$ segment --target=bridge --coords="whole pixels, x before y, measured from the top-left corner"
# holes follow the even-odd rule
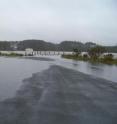
[[[0,51],[2,53],[11,54],[9,53],[14,53],[26,55],[30,54],[36,56],[36,55],[40,56],[38,55],[42,55],[45,56],[43,55],[48,56],[58,56],[64,54],[72,54],[72,52],[60,51],[27,51],[29,52],[25,51]]]
[[[71,53],[71,52],[58,51],[33,51],[32,54],[35,55],[51,55],[49,56],[54,55],[59,55]]]

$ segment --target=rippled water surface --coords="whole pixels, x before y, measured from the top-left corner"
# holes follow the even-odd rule
[[[117,82],[117,66],[115,65],[109,65],[97,63],[93,63],[87,62],[79,61],[64,59],[59,59],[58,57],[58,61],[56,61],[57,64],[62,66],[76,70],[84,73],[92,75],[98,77],[102,78],[115,82]]]
[[[93,64],[86,62],[76,61],[64,59],[59,58],[61,57],[54,56],[56,57],[48,57],[56,60],[54,61],[47,61],[47,59],[43,61],[42,57],[41,60],[41,61],[37,59],[33,60],[32,59],[28,59],[22,58],[24,59],[14,58],[6,58],[0,57],[0,100],[7,99],[5,98],[10,98],[14,96],[17,90],[18,90],[22,83],[22,80],[26,78],[31,77],[32,74],[37,72],[41,72],[41,71],[49,68],[49,66],[54,65],[59,65],[68,68],[76,70],[87,74],[94,75],[94,76],[102,78],[113,81],[113,82],[117,82],[117,66],[113,66],[101,64]]]
[[[31,77],[32,73],[40,72],[41,71],[48,68],[49,66],[49,64],[47,62],[43,61],[37,61],[29,59],[25,59],[11,58],[4,58],[0,57],[0,100],[14,96],[16,91],[21,85],[22,84],[22,80],[25,78]]]

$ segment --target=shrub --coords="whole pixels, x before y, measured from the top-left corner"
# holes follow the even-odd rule
[[[81,50],[80,52],[76,47],[75,49],[73,49],[74,54],[77,56],[79,56],[81,54]]]
[[[83,57],[84,59],[88,59],[88,55],[86,54],[84,54]]]
[[[102,54],[106,51],[104,47],[100,46],[98,46],[91,48],[88,52],[89,56],[94,59],[98,59],[101,55]]]
[[[108,55],[104,55],[104,61],[113,61],[113,54],[106,54]]]

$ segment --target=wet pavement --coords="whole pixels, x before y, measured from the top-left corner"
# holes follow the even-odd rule
[[[77,71],[61,67],[62,66],[51,66],[50,68],[41,72],[33,74],[32,77],[23,80],[23,84],[17,92],[14,98],[10,98],[0,102],[0,124],[117,124],[117,84],[100,78],[96,78],[95,76],[87,75]]]

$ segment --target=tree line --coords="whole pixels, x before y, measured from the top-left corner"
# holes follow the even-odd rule
[[[63,54],[62,57],[64,58],[77,60],[86,61],[94,62],[98,63],[96,62],[107,64],[116,64],[117,66],[117,59],[115,58],[114,57],[113,53],[107,53],[106,54],[107,50],[106,48],[102,46],[97,45],[94,47],[90,48],[87,52],[82,54],[80,50],[76,48],[74,50],[73,48],[73,53],[71,54]]]
[[[0,41],[0,51],[5,50],[5,51],[20,50],[25,50],[27,48],[31,48],[36,51],[73,51],[73,49],[78,49],[82,52],[86,52],[90,50],[89,49],[96,46],[98,44],[96,44],[92,42],[83,43],[79,41],[62,41],[61,43],[57,44],[49,42],[48,42],[41,40],[24,40],[22,41]],[[108,53],[109,52],[113,52],[117,53],[117,46],[105,46],[105,47]]]

